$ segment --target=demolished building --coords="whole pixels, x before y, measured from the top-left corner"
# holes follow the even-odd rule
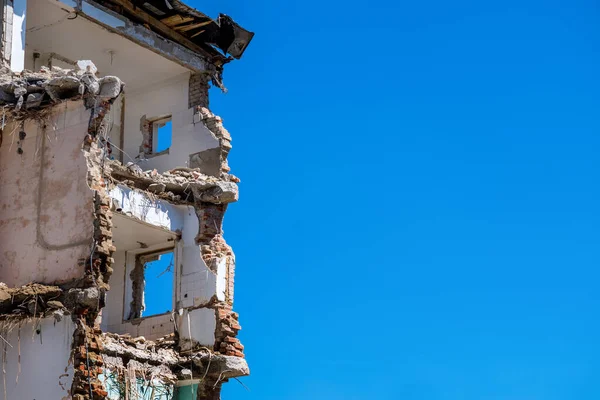
[[[237,334],[241,328],[233,308],[235,255],[223,236],[223,220],[228,204],[238,200],[238,178],[230,173],[227,159],[232,140],[221,119],[207,108],[210,84],[223,89],[223,66],[242,56],[253,35],[224,14],[212,19],[177,0],[2,0],[2,68],[0,72],[0,293],[0,400],[139,399],[150,400],[219,399],[222,383],[250,373]],[[147,299],[166,298],[156,311],[147,308]],[[159,275],[154,269],[166,267]]]

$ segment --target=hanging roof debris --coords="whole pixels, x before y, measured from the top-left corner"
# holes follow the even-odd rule
[[[171,40],[175,41],[193,51],[203,54],[219,64],[224,64],[233,58],[240,59],[255,34],[244,29],[229,16],[222,14],[215,20],[177,0],[94,0],[98,3],[116,12],[157,32]]]

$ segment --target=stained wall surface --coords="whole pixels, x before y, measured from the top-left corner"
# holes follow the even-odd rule
[[[69,393],[73,378],[73,366],[69,361],[71,354],[71,345],[75,326],[70,317],[65,317],[58,322],[53,318],[47,318],[24,323],[19,327],[14,327],[8,332],[0,332],[7,341],[0,344],[6,352],[5,373],[0,368],[0,396],[6,391],[6,399],[10,400],[31,399],[52,399],[61,400],[70,399]]]
[[[37,122],[27,122],[24,130],[26,136],[22,143],[23,154],[18,154],[20,128],[6,127],[0,154],[0,281],[10,286],[19,286],[32,282],[49,284],[66,282],[83,276],[83,267],[78,265],[78,260],[90,254],[93,229],[93,193],[88,186],[86,161],[81,147],[88,128],[90,112],[79,102],[66,102],[57,108],[55,116],[48,121],[45,131]]]

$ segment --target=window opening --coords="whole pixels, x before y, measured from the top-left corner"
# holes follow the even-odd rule
[[[132,282],[132,290],[133,298],[131,302],[131,309],[130,314],[127,319],[129,320],[148,317],[167,313],[173,311],[174,276],[174,250],[163,250],[165,251],[137,255],[135,259],[135,265],[130,275]]]
[[[153,150],[154,154],[166,151],[171,147],[172,141],[172,125],[171,116],[163,119],[153,122],[153,127],[155,148]]]

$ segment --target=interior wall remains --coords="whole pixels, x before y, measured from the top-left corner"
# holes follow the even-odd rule
[[[35,121],[29,121],[23,126],[7,126],[3,134],[3,142],[0,148],[0,239],[0,281],[10,286],[19,286],[32,282],[51,284],[60,284],[83,277],[83,266],[78,263],[82,258],[89,257],[92,239],[93,215],[93,196],[87,182],[87,168],[81,142],[88,130],[90,111],[85,109],[81,101],[73,102],[69,101],[58,107],[45,128]],[[25,140],[19,141],[20,130],[26,133]]]
[[[189,94],[190,74],[187,73],[157,84],[149,85],[144,89],[133,92],[126,91],[125,134],[124,140],[125,152],[133,157],[145,152],[149,153],[142,156],[147,160],[138,163],[143,170],[157,169],[159,173],[181,166],[189,166],[190,155],[215,148],[217,155],[220,148],[219,140],[199,119],[193,108],[189,108]],[[152,136],[152,132],[144,131],[143,121],[169,115],[172,117],[172,143],[167,153],[153,157],[147,134]],[[214,161],[216,170],[220,172],[220,160],[217,156]],[[206,171],[202,171],[208,175],[216,175]]]
[[[212,301],[226,301],[227,275],[226,263],[220,263],[216,271],[210,270],[203,259],[200,247],[195,241],[200,227],[195,207],[182,205],[175,205],[159,199],[151,199],[146,193],[123,186],[116,186],[109,193],[120,213],[158,227],[180,233],[180,238],[175,245],[175,316],[170,314],[158,315],[131,321],[124,319],[128,313],[130,304],[132,283],[130,274],[135,264],[135,255],[153,248],[126,248],[119,242],[118,223],[113,227],[116,251],[113,256],[114,260],[110,294],[107,298],[105,307],[102,312],[102,330],[117,333],[128,333],[134,336],[143,336],[149,339],[154,339],[179,329],[184,337],[191,337],[197,342],[210,346],[214,344],[215,320],[215,312],[211,308],[206,311],[190,310],[188,315],[188,308],[200,308],[207,305]],[[193,321],[187,324],[190,317]]]

